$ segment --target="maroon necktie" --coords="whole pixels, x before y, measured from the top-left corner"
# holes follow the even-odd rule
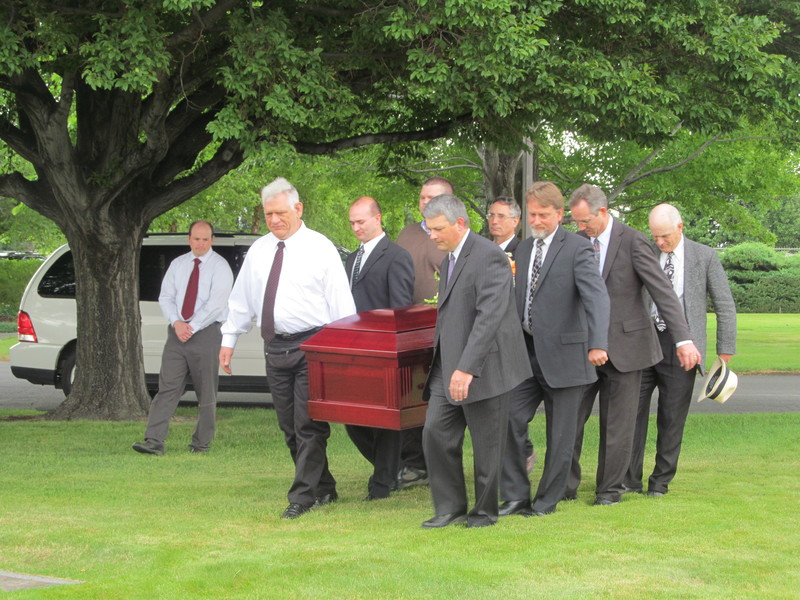
[[[194,258],[194,266],[189,278],[187,287],[181,311],[181,315],[186,322],[194,315],[196,301],[198,293],[199,271],[199,267],[201,260],[198,258]]]
[[[279,241],[268,278],[263,301],[261,320],[261,335],[267,345],[275,337],[274,315],[274,311],[276,295],[282,266],[284,247],[285,245],[283,241]]]

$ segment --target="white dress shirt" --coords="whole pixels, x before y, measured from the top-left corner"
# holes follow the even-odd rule
[[[599,270],[602,275],[603,270],[610,241],[610,237],[614,218],[609,214],[607,225],[604,231],[596,238],[600,248],[600,253]]]
[[[684,237],[681,235],[681,240],[673,251],[673,255],[672,264],[674,269],[672,281],[672,286],[681,304],[685,309],[684,302],[684,284],[685,262],[685,248]],[[659,263],[663,271],[669,253],[659,252]],[[653,303],[651,314],[655,317],[658,313],[657,309]]]
[[[506,240],[498,244],[499,247],[505,252],[506,248],[509,244],[511,240],[515,237],[516,233],[512,233]]]
[[[307,228],[303,222],[299,230],[284,241],[285,246],[274,311],[275,331],[280,334],[296,334],[356,313],[347,276],[336,247],[324,235]],[[250,330],[254,321],[260,329],[264,293],[279,239],[270,233],[256,240],[250,248],[232,290],[228,304],[228,317],[222,328],[222,347],[234,348],[239,335]]]
[[[185,320],[181,314],[182,307],[190,276],[194,268],[194,259],[199,258],[201,262],[199,266],[198,293],[193,316],[187,321],[195,333],[203,329],[212,323],[225,320],[227,316],[227,300],[233,284],[233,274],[227,261],[210,248],[203,256],[197,257],[191,252],[181,255],[171,262],[162,282],[159,298],[159,304],[165,318],[171,323]]]

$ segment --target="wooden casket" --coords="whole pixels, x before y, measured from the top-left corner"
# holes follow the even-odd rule
[[[432,359],[436,313],[434,306],[417,305],[409,307],[367,311],[325,325],[322,330],[301,345],[305,352],[309,369],[309,396],[308,411],[311,418],[317,420],[398,430],[424,425],[426,406],[421,397]]]

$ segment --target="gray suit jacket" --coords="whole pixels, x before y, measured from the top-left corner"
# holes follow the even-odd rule
[[[707,246],[688,239],[684,236],[684,292],[683,301],[685,314],[693,341],[703,356],[703,362],[698,366],[702,375],[705,371],[706,344],[707,298],[710,297],[717,317],[717,327],[716,354],[735,354],[736,344],[736,313],[734,301],[727,278],[716,251]],[[653,244],[655,255],[659,258],[660,250]]]
[[[385,236],[376,245],[365,262],[361,264],[357,281],[351,283],[351,288],[357,311],[360,312],[383,308],[403,307],[413,304],[414,276],[414,265],[409,253]],[[352,280],[352,274],[357,252],[353,252],[346,258],[346,270],[349,280]]]
[[[536,357],[548,385],[554,389],[593,383],[597,378],[595,367],[588,360],[588,351],[593,348],[608,350],[608,338],[610,302],[605,285],[599,273],[591,244],[585,239],[559,226],[555,232],[541,268],[532,302],[532,335]],[[529,293],[528,275],[534,251],[534,238],[528,238],[520,243],[516,251],[516,305],[519,318],[523,323],[527,317],[527,305]]]
[[[642,369],[660,362],[663,357],[649,306],[642,292],[645,288],[653,299],[675,342],[692,339],[683,309],[666,275],[653,254],[651,244],[643,234],[615,219],[612,223],[611,233],[602,275],[605,281],[611,303],[608,356],[615,368],[623,373]]]
[[[447,278],[448,258],[442,262],[434,346],[434,361],[440,357],[448,402],[454,403],[449,393],[449,382],[453,372],[459,370],[472,374],[474,378],[469,388],[468,397],[461,404],[467,404],[495,397],[511,390],[532,375],[519,320],[514,306],[511,271],[507,257],[495,243],[469,231],[466,240],[455,264],[451,280]],[[428,397],[430,390],[426,387],[424,398]]]

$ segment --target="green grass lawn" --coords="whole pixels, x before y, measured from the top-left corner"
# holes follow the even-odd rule
[[[433,513],[427,487],[403,491],[384,501],[363,502],[369,469],[339,425],[334,426],[329,448],[330,468],[339,481],[340,501],[292,521],[280,520],[293,469],[273,412],[261,409],[220,409],[216,444],[208,455],[190,455],[186,450],[193,427],[194,410],[180,409],[163,457],[142,456],[129,449],[132,442],[141,439],[144,423],[0,421],[0,570],[82,580],[84,584],[4,594],[8,598],[99,600],[136,599],[245,599],[566,599],[663,600],[686,599],[795,599],[800,589],[800,519],[797,514],[800,485],[800,414],[689,415],[679,474],[663,499],[630,494],[616,507],[592,507],[597,421],[589,420],[584,456],[584,481],[577,501],[561,503],[556,514],[541,518],[507,517],[494,527],[474,530],[458,527],[429,531],[419,525]],[[538,415],[531,428],[536,444],[543,449],[544,419]],[[531,479],[538,481],[542,464],[537,464]],[[652,440],[645,460],[652,466]]]
[[[731,362],[732,369],[738,374],[764,372],[800,372],[800,354],[797,349],[800,338],[800,314],[742,314],[737,316],[737,346],[738,352]],[[714,314],[710,314],[708,321],[708,366],[713,362],[715,355],[715,340],[716,320]],[[8,350],[16,341],[16,337],[0,338],[0,360],[8,360]]]

